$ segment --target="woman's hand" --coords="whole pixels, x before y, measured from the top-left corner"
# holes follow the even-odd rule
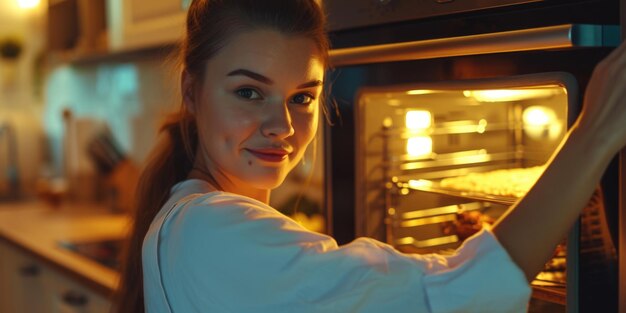
[[[565,236],[568,230],[577,219],[581,211],[587,204],[605,169],[613,157],[626,143],[626,44],[622,44],[596,67],[585,94],[583,110],[575,125],[571,128],[558,150],[552,157],[546,170],[529,192],[500,218],[493,227],[493,232],[511,257],[524,272],[530,282],[542,268],[544,263],[549,260],[556,246]]]
[[[576,132],[580,131],[594,135],[597,145],[594,144],[594,149],[604,149],[612,155],[616,153],[626,145],[626,41],[618,47],[606,58],[596,66],[586,90],[583,110],[574,128]]]

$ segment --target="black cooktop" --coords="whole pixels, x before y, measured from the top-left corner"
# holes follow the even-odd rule
[[[120,269],[120,258],[124,241],[124,238],[115,238],[113,239],[106,239],[95,241],[76,242],[72,241],[60,241],[59,244],[62,248],[69,250],[81,256],[89,259],[114,270],[119,271]]]

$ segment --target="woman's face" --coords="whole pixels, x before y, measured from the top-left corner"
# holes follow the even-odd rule
[[[303,37],[285,35],[271,30],[254,30],[235,35],[216,55],[207,62],[203,82],[193,95],[184,97],[187,107],[195,114],[199,132],[202,162],[221,186],[237,190],[241,188],[270,189],[277,187],[301,159],[307,146],[315,136],[319,117],[319,102],[324,76],[324,66],[319,58],[315,43],[311,40]]]

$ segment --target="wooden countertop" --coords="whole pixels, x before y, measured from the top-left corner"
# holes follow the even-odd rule
[[[9,243],[25,252],[38,258],[51,267],[77,280],[97,292],[107,297],[111,296],[117,285],[119,278],[119,273],[100,264],[60,247],[58,241],[88,241],[111,238],[121,238],[126,235],[130,227],[130,220],[128,216],[121,214],[113,214],[102,205],[92,204],[65,204],[57,209],[53,209],[41,202],[0,203],[0,239]]]

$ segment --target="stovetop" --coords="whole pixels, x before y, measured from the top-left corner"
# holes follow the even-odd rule
[[[120,264],[121,266],[120,258],[124,241],[124,238],[115,238],[111,239],[106,239],[95,241],[73,242],[75,241],[60,241],[59,245],[63,248],[73,252],[81,256],[96,262],[116,271],[120,271]]]

